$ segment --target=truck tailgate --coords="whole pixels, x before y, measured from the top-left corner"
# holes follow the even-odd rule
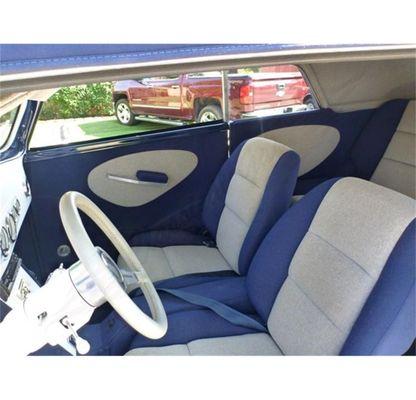
[[[259,109],[276,106],[281,102],[293,101],[301,103],[302,101],[300,93],[303,89],[305,85],[302,75],[298,72],[290,72],[288,73],[266,74],[257,74],[253,76],[250,85],[252,87],[253,101],[255,108]]]

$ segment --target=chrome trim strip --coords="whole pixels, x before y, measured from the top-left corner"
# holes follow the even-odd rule
[[[167,181],[166,183],[154,182],[141,181],[141,180],[124,177],[111,174],[107,174],[107,178],[110,180],[126,183],[131,184],[141,185],[150,186],[163,186],[167,185]]]
[[[134,100],[132,103],[133,107],[151,108],[162,109],[172,109],[179,110],[182,108],[179,106],[166,106],[152,105],[142,104],[138,102],[134,102]]]

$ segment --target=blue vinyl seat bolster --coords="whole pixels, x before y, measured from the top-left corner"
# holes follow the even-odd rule
[[[255,253],[265,236],[279,218],[290,207],[300,164],[300,158],[298,154],[293,151],[289,151],[283,154],[274,167],[268,181],[258,210],[250,227],[241,249],[238,262],[239,274],[246,275]]]
[[[292,206],[279,220],[269,232],[262,242],[253,259],[247,275],[247,285],[249,297],[252,303],[263,320],[267,321],[271,308],[280,289],[288,274],[288,269],[292,259],[298,247],[309,228],[310,225],[321,202],[327,193],[339,178],[334,178],[324,183],[313,189],[303,198]]]
[[[416,233],[416,220],[413,220],[404,232],[392,252],[385,266],[379,279],[368,298],[343,347],[341,354],[346,355],[367,355],[376,354],[381,355],[404,354],[416,336],[415,281],[416,257],[415,253]]]
[[[233,151],[228,160],[224,163],[211,186],[204,202],[202,214],[202,220],[205,227],[211,236],[215,239],[221,215],[224,208],[228,188],[231,180],[235,172],[238,159],[241,151],[246,141],[244,141]]]
[[[354,167],[354,171],[352,175],[368,180],[370,179],[388,146],[398,126],[409,101],[410,100],[392,100],[385,103],[375,110],[371,118],[362,131],[353,146],[350,153],[350,159]]]

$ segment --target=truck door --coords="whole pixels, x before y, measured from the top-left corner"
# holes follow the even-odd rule
[[[140,111],[148,115],[170,118],[179,118],[182,112],[181,101],[182,83],[183,75],[177,75],[175,76],[167,76],[148,78],[143,80],[143,83],[148,87],[144,92],[147,96],[141,99]]]

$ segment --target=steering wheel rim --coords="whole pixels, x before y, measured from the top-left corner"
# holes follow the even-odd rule
[[[60,214],[63,225],[70,242],[80,260],[107,300],[124,320],[134,329],[141,334],[152,339],[158,339],[164,336],[167,330],[167,318],[163,305],[157,292],[142,265],[127,242],[107,216],[86,196],[76,191],[69,191],[61,197],[59,205]],[[86,231],[80,216],[79,210],[83,211],[101,230],[113,244],[136,277],[150,309],[152,318],[145,314],[131,299],[111,272],[105,265],[97,252],[95,247]]]

